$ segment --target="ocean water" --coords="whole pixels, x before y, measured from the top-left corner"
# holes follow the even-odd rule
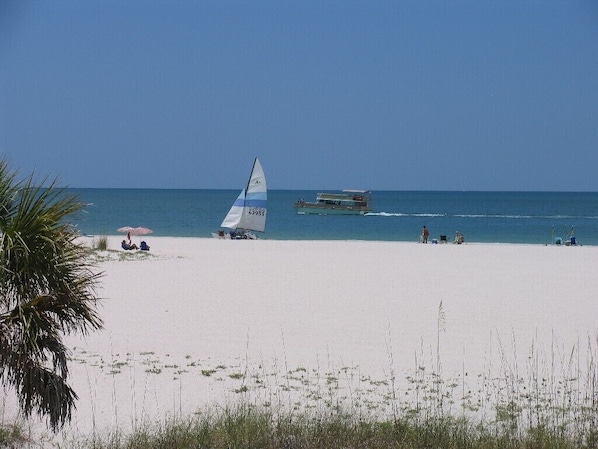
[[[298,215],[292,205],[299,198],[314,201],[318,191],[270,190],[268,194],[268,210],[266,230],[259,238],[286,240],[348,240],[417,241],[424,224],[430,229],[430,239],[438,239],[442,233],[451,241],[456,231],[463,233],[467,242],[551,244],[558,238],[569,242],[573,230],[578,245],[598,245],[598,193],[544,192],[441,192],[419,191],[372,191],[372,213],[362,216]],[[120,226],[143,226],[151,228],[156,236],[211,237],[211,233],[220,229],[220,224],[241,190],[171,190],[149,189],[67,189],[86,204],[84,211],[72,220],[84,235],[116,235]]]

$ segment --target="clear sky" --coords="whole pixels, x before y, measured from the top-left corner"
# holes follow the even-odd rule
[[[594,0],[362,0],[301,1],[153,0],[52,1],[0,0],[0,152],[17,170],[55,176],[70,187],[161,188],[242,188],[255,156],[260,158],[271,189],[474,190],[517,190],[598,191],[598,2]]]

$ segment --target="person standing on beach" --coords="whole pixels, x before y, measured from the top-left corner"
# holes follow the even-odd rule
[[[424,224],[422,231],[421,238],[421,242],[423,243],[427,243],[429,235],[429,231],[427,227]]]

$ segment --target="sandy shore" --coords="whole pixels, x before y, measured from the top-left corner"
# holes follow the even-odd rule
[[[573,350],[577,366],[584,365],[589,342],[594,345],[597,331],[598,247],[486,244],[442,245],[390,242],[334,241],[226,241],[211,239],[149,237],[150,253],[119,251],[120,235],[109,238],[110,251],[99,253],[97,267],[105,273],[98,294],[102,299],[100,310],[106,329],[85,338],[69,337],[68,344],[72,348],[71,383],[80,397],[72,424],[63,434],[88,434],[117,426],[123,430],[174,415],[190,414],[207,404],[228,404],[240,399],[263,405],[323,408],[327,394],[341,401],[368,403],[370,409],[384,412],[394,378],[399,389],[408,390],[405,379],[417,372],[441,371],[442,377],[456,379],[466,388],[479,374],[512,372],[525,377],[531,361],[539,359],[544,368],[562,373],[571,368],[570,356]]]

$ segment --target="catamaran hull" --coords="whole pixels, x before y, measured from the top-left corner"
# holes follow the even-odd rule
[[[226,232],[220,232],[216,233],[212,233],[212,237],[217,239],[234,240],[257,240],[258,238],[256,234],[249,232],[236,232],[230,233]]]

